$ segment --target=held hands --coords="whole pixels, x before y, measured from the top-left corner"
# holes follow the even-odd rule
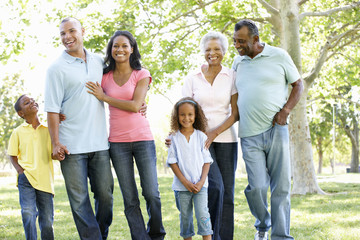
[[[285,107],[283,107],[280,111],[275,114],[272,124],[273,127],[275,124],[276,123],[280,125],[285,125],[287,122],[287,118],[290,112],[290,109],[289,109]]]
[[[196,184],[191,183],[190,181],[186,180],[187,181],[182,184],[186,187],[186,189],[189,191],[195,194],[199,192],[201,190],[202,186],[202,184],[199,184],[199,182]]]
[[[200,192],[202,188],[204,183],[200,181],[199,182],[195,184],[196,188],[196,192],[192,192],[195,193],[195,194],[199,192]]]
[[[104,101],[105,95],[101,86],[98,82],[94,83],[95,82],[88,82],[87,81],[86,86],[89,90],[87,92],[95,96],[98,100],[103,101]]]
[[[67,150],[66,146],[65,146],[60,143],[57,144],[53,146],[53,150],[51,156],[52,154],[52,159],[61,161],[65,159],[65,154],[69,154],[71,153]]]

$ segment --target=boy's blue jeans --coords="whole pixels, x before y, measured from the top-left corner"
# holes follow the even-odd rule
[[[18,176],[18,181],[19,197],[21,208],[22,219],[25,232],[25,236],[27,240],[37,240],[36,220],[37,216],[40,216],[38,220],[41,234],[41,240],[54,240],[53,225],[54,218],[53,195],[49,193],[37,190],[31,186],[25,174],[23,173]]]
[[[265,132],[255,136],[241,138],[241,146],[248,176],[248,185],[245,190],[245,194],[247,199],[250,210],[256,219],[255,224],[256,229],[263,232],[267,231],[272,227],[271,240],[284,239],[294,239],[290,234],[290,203],[291,175],[289,145],[289,134],[287,125],[282,126],[275,123],[275,126]],[[271,191],[271,216],[268,210],[267,197],[269,186]]]

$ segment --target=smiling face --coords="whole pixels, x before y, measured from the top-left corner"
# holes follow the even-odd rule
[[[115,37],[114,39],[112,47],[112,56],[116,63],[127,62],[129,62],[130,56],[132,52],[133,54],[133,49],[128,38],[122,35]]]
[[[85,30],[81,26],[80,22],[72,19],[67,21],[60,24],[60,32],[61,40],[66,49],[66,50],[70,55],[74,56],[78,56],[79,53],[82,53],[83,49],[83,38]]]
[[[180,105],[178,109],[178,119],[180,126],[181,124],[181,129],[193,129],[193,125],[195,121],[195,109],[193,105],[189,103],[184,103]]]
[[[247,27],[243,27],[238,30],[239,31],[234,32],[233,38],[234,44],[234,46],[237,50],[241,56],[248,56],[251,58],[255,57],[256,55],[254,51],[254,45],[256,42],[257,35],[252,37],[249,35],[249,31]]]
[[[33,98],[28,97],[30,96],[24,95],[20,100],[20,111],[18,111],[18,115],[23,118],[26,119],[26,117],[30,116],[35,114],[36,115],[38,111],[39,107],[38,105]]]
[[[204,46],[205,52],[205,60],[208,62],[209,66],[212,65],[220,65],[223,59],[224,55],[223,49],[222,48],[221,43],[219,39],[210,39],[212,40],[207,41]]]

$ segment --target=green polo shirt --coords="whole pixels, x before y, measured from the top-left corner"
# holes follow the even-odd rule
[[[258,135],[266,131],[271,128],[273,119],[276,113],[279,112],[287,101],[288,93],[288,85],[300,79],[300,75],[290,56],[285,50],[265,44],[263,51],[252,59],[247,56],[236,56],[232,67],[236,72],[236,86],[238,93],[238,104],[240,120],[239,121],[239,136],[240,138]]]

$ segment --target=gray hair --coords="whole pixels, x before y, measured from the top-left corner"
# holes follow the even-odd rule
[[[200,48],[202,53],[205,53],[205,45],[209,40],[213,40],[213,39],[221,41],[220,42],[220,44],[224,54],[225,54],[228,48],[228,41],[226,37],[222,33],[218,32],[209,32],[203,36],[200,42]]]

